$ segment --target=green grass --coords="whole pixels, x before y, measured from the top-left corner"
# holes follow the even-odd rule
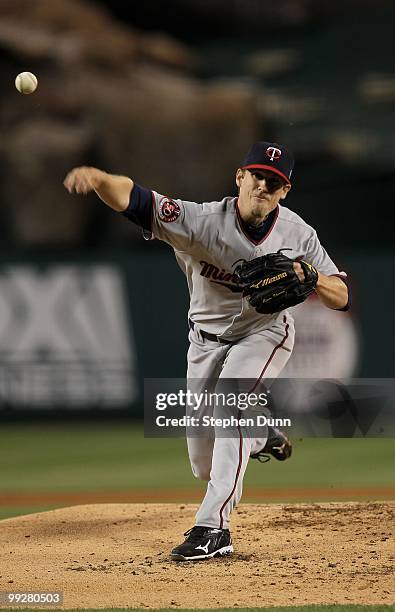
[[[128,424],[82,424],[70,425],[2,425],[0,432],[0,491],[14,492],[57,491],[114,491],[140,488],[163,489],[170,487],[189,489],[197,484],[191,473],[184,439],[144,439],[142,428]],[[294,454],[290,461],[283,464],[274,460],[266,466],[251,460],[244,483],[254,486],[348,486],[390,485],[395,483],[393,467],[395,456],[395,446],[392,438],[374,439],[314,439],[294,440]]]
[[[18,506],[8,506],[0,507],[0,520],[11,518],[16,516],[29,514],[51,510],[65,506],[64,502],[63,504],[53,505],[55,504],[45,505],[41,505],[43,504],[32,506],[28,505]],[[4,610],[3,609],[0,605],[0,610]]]
[[[190,474],[185,457],[185,439],[144,439],[142,428],[127,423],[119,424],[91,424],[83,423],[71,425],[14,425],[3,426],[0,433],[0,464],[2,468],[0,476],[0,490],[21,492],[28,491],[72,491],[119,490],[152,487],[166,488],[171,483],[177,483],[177,486],[193,486],[193,478]],[[158,467],[164,465],[164,470],[159,471]]]
[[[45,509],[50,506],[20,507],[1,507],[1,494],[13,493],[116,492],[139,490],[162,491],[168,489],[202,490],[205,484],[192,477],[184,438],[160,439],[144,438],[142,427],[126,423],[89,423],[71,424],[14,424],[2,425],[0,431],[0,511],[2,517]],[[245,478],[245,487],[277,487],[285,491],[291,487],[365,487],[377,485],[394,485],[395,446],[392,439],[295,439],[293,458],[285,463],[273,461],[264,465],[251,460]]]

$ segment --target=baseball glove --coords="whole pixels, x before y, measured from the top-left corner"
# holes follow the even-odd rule
[[[244,261],[236,267],[234,273],[237,280],[243,289],[243,295],[248,297],[250,303],[259,314],[272,314],[303,302],[315,289],[318,278],[317,270],[310,264],[302,260],[297,260],[302,267],[304,274],[304,281],[300,281],[293,267],[294,261],[286,256],[280,250],[275,253],[271,253],[249,261]]]

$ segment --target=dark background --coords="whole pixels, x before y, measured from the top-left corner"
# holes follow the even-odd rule
[[[0,7],[0,37],[2,85],[0,157],[2,161],[0,237],[7,248],[44,248],[62,245],[82,249],[99,249],[104,246],[144,248],[138,233],[90,198],[84,210],[62,192],[61,182],[68,169],[79,164],[97,165],[109,171],[131,175],[137,181],[162,193],[199,201],[217,199],[235,193],[234,172],[252,141],[261,139],[284,142],[296,156],[293,190],[286,203],[314,226],[334,257],[346,250],[393,250],[393,213],[395,153],[393,134],[395,115],[395,72],[393,68],[395,8],[391,1],[355,0],[313,2],[308,0],[256,1],[155,0],[149,3],[82,0],[35,0],[31,2],[5,0]],[[39,88],[34,96],[18,96],[11,84],[16,72],[28,69],[39,74]],[[37,168],[28,176],[26,154],[35,155]],[[34,228],[32,213],[42,220],[39,228]],[[35,139],[42,138],[39,152]]]
[[[269,120],[269,125],[262,126],[262,137],[286,142],[295,152],[297,160],[291,206],[318,228],[323,241],[344,248],[350,247],[375,250],[392,248],[395,237],[393,203],[395,192],[395,145],[393,140],[395,87],[393,25],[395,21],[395,9],[391,2],[348,1],[342,2],[282,2],[272,3],[249,0],[242,2],[161,0],[138,7],[118,1],[108,2],[100,2],[117,19],[148,31],[165,31],[194,49],[200,60],[196,74],[200,79],[231,78],[248,79],[245,69],[245,58],[248,53],[265,49],[294,49],[298,54],[299,60],[295,69],[258,78],[259,84],[289,96],[290,107],[293,94],[320,99],[320,110],[296,124],[284,116]],[[364,88],[370,78],[378,79],[371,87],[370,99]],[[232,180],[224,189],[232,190]],[[380,78],[383,90],[380,96]]]

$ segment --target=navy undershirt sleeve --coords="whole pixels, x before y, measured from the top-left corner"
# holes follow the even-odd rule
[[[153,210],[152,197],[153,199],[152,191],[134,184],[130,199],[130,201],[127,209],[121,213],[124,216],[150,233],[152,226],[152,216]]]

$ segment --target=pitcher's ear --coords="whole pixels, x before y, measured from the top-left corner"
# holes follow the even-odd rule
[[[242,179],[243,178],[245,174],[245,170],[240,168],[236,171],[236,184],[239,188],[240,187]]]
[[[283,194],[280,198],[280,200],[284,200],[286,197],[291,188],[291,185],[289,184],[285,184],[283,188]]]

